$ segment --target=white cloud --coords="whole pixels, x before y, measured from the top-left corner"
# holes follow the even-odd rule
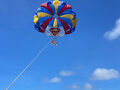
[[[95,90],[95,87],[92,85],[88,83],[84,84],[83,86],[75,85],[76,84],[69,86],[65,87],[71,89],[76,90]]]
[[[93,90],[95,88],[90,84],[88,83],[84,85],[84,90]]]
[[[70,71],[66,71],[62,70],[64,71],[59,72],[60,76],[71,76],[75,74],[75,72]]]
[[[112,40],[116,39],[116,38],[120,37],[120,17],[116,22],[116,24],[114,28],[110,31],[106,32],[104,35],[107,39]]]
[[[116,79],[120,78],[120,74],[117,70],[113,69],[109,69],[101,68],[97,68],[93,73],[91,79],[94,80],[105,80]]]
[[[57,83],[61,82],[61,79],[57,77],[55,77],[49,80],[47,79],[42,80],[44,81],[42,82],[53,83]]]
[[[58,83],[61,82],[61,79],[57,77],[55,77],[53,78],[48,82],[54,83]]]
[[[80,86],[76,85],[73,85],[65,87],[71,89],[76,90],[80,89]]]

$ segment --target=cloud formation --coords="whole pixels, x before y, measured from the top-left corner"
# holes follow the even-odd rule
[[[76,90],[80,89],[80,86],[76,85],[72,85],[65,87],[71,89]]]
[[[88,83],[84,85],[84,90],[93,90],[95,88],[90,84]]]
[[[114,28],[110,31],[109,31],[104,34],[105,38],[110,39],[108,40],[113,40],[118,38],[119,36],[120,38],[120,17],[116,22],[116,24]]]
[[[58,83],[62,81],[62,79],[58,77],[54,77],[50,79],[43,79],[43,82],[50,83]],[[75,74],[75,72],[70,71],[66,71],[65,70],[61,71],[57,74],[60,76],[65,76],[63,77],[67,76],[71,76]]]
[[[74,90],[95,90],[94,86],[89,83],[84,84],[83,86],[75,85],[76,84],[68,86],[65,88],[68,88]]]
[[[63,76],[70,76],[75,75],[75,72],[70,71],[66,71],[64,70],[58,73],[60,74],[58,75]]]
[[[116,79],[120,78],[120,72],[116,71],[118,70],[113,69],[109,69],[101,68],[97,68],[93,73],[91,79],[94,80],[105,80]]]
[[[53,77],[55,78],[51,78],[50,80],[46,79],[42,81],[44,82],[51,83],[57,83],[61,82],[61,79],[57,77]]]

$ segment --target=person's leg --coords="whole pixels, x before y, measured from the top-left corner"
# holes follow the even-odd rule
[[[53,46],[54,42],[54,37],[52,35],[51,39],[51,43]]]
[[[54,45],[58,44],[57,43],[57,37],[54,37]]]

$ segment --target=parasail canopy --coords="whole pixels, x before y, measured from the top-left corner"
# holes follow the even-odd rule
[[[39,32],[46,33],[46,35],[51,36],[64,36],[65,34],[69,34],[75,31],[75,27],[77,22],[76,13],[73,11],[71,6],[70,5],[65,3],[65,2],[57,0],[53,1],[50,1],[46,3],[42,3],[40,7],[41,8],[38,8],[35,14],[34,19],[35,29],[39,31]]]

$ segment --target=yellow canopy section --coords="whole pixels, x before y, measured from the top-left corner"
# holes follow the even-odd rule
[[[58,27],[57,21],[56,17],[53,24],[53,27]]]
[[[55,12],[57,15],[58,6],[60,5],[60,1],[59,0],[55,0],[54,2],[53,0],[53,4],[55,7]]]
[[[53,17],[51,15],[43,12],[38,12],[40,13],[37,13],[39,18],[44,17]]]
[[[34,24],[36,24],[39,19],[36,15],[35,15],[33,19]]]
[[[60,1],[59,0],[55,0],[54,2],[53,0],[53,5],[60,5]]]
[[[59,17],[67,18],[72,20],[74,17],[74,15],[70,14],[66,14]]]
[[[73,29],[75,27],[77,22],[77,18],[73,19],[72,21]]]

